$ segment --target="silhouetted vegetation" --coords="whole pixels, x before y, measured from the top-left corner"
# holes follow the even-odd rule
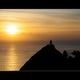
[[[68,70],[77,69],[75,70],[80,69],[80,51],[76,51],[74,50],[71,54],[75,56],[76,57],[68,56],[68,54],[66,50],[63,51],[63,53],[59,52],[52,43],[52,40],[50,40],[50,43],[46,46],[44,47],[29,59],[29,61],[24,64],[24,66],[19,70],[57,70],[61,69],[59,70],[63,69],[61,70],[67,69],[65,70],[70,69]]]

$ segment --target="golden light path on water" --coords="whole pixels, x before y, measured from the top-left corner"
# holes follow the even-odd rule
[[[17,66],[18,68],[17,63],[17,58],[14,45],[12,44],[9,49],[8,52],[8,56],[7,63],[6,70],[12,71],[13,70],[17,70]]]
[[[23,65],[30,57],[32,55],[31,51],[30,53],[27,53],[26,49],[21,49],[23,48],[19,45],[16,46],[16,44],[12,43],[8,45],[10,46],[6,49],[8,50],[4,52],[6,52],[4,56],[3,54],[4,57],[2,57],[3,62],[2,60],[2,62],[4,63],[0,64],[1,65],[0,68],[1,71],[19,71],[20,69]],[[21,48],[20,49],[20,47],[21,47]]]

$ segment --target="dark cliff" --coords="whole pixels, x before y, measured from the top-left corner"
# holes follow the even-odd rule
[[[30,58],[29,61],[24,64],[23,67],[22,66],[20,70],[59,70],[60,69],[61,70],[68,69],[72,70],[70,69],[80,69],[80,64],[76,65],[78,64],[74,61],[76,60],[71,57],[67,57],[69,58],[65,57],[67,56],[67,52],[65,50],[63,54],[57,50],[53,44],[52,45],[52,41],[50,41],[50,43],[37,52],[37,53]]]

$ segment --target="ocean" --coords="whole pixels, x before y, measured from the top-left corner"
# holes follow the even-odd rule
[[[19,69],[23,66],[25,62],[27,62],[30,58],[32,56],[43,47],[47,45],[49,42],[47,41],[48,42],[44,41],[25,41],[21,42],[0,42],[0,71],[19,71]],[[62,44],[57,44],[56,42],[54,43],[56,48],[60,51],[63,52],[65,50],[67,50],[70,56],[70,52],[73,50],[79,50],[80,45],[79,47],[79,45],[72,45],[66,44],[68,45]]]

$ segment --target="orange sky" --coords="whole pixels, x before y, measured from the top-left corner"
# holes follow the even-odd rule
[[[14,41],[19,40],[17,41],[26,40],[46,40],[50,39],[57,40],[75,39],[79,39],[80,31],[80,10],[78,9],[0,9],[0,40],[8,41],[12,41],[12,40]],[[17,34],[13,35],[7,34],[6,29],[6,25],[11,23],[14,24],[16,24],[18,29],[19,29],[19,32]]]

